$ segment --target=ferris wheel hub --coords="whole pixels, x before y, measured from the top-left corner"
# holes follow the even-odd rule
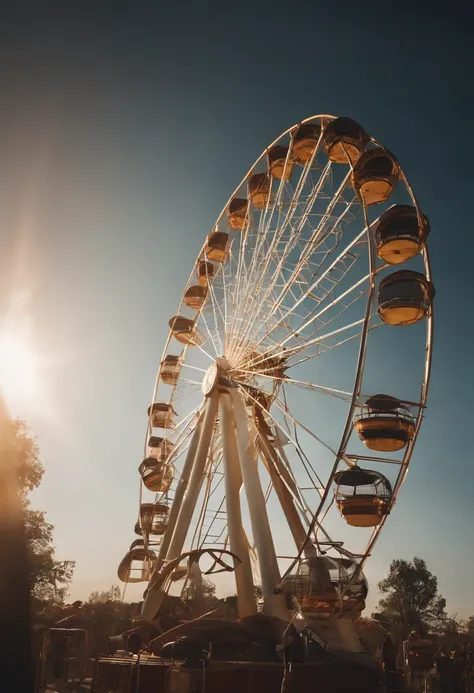
[[[230,370],[230,365],[225,357],[217,357],[214,363],[211,364],[204,375],[202,383],[202,391],[205,396],[210,396],[214,391],[217,385],[222,382],[222,379],[225,373]],[[225,379],[228,386],[227,377],[226,379]]]
[[[220,375],[220,371],[219,367],[217,363],[212,363],[209,367],[204,375],[202,383],[202,391],[204,395],[208,397],[212,394],[216,387],[219,381]]]

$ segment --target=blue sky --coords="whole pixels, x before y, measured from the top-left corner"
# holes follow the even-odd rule
[[[435,285],[435,347],[429,408],[405,487],[367,568],[371,584],[382,578],[392,557],[422,556],[437,576],[450,613],[474,613],[472,529],[474,524],[471,428],[473,415],[472,300],[472,101],[469,86],[474,60],[468,50],[461,5],[452,4],[450,15],[414,13],[404,2],[380,15],[380,4],[337,3],[333,10],[320,3],[263,2],[258,5],[243,2],[231,13],[218,3],[199,3],[173,10],[158,3],[70,3],[67,9],[49,2],[39,11],[5,13],[0,32],[0,326],[13,313],[26,324],[41,360],[42,395],[16,412],[27,419],[39,441],[46,474],[33,500],[54,525],[58,556],[78,561],[71,596],[81,598],[116,581],[116,567],[133,534],[144,420],[167,329],[197,253],[227,198],[260,152],[287,127],[315,113],[350,115],[397,155],[431,224],[430,247]]]

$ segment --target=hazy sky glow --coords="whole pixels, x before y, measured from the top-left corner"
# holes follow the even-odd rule
[[[473,66],[461,15],[417,17],[397,2],[397,12],[380,17],[381,4],[367,2],[364,17],[353,3],[336,3],[332,11],[315,3],[239,3],[239,10],[227,13],[219,2],[191,3],[188,9],[157,9],[163,3],[75,3],[50,3],[30,14],[3,12],[0,39],[0,334],[20,334],[35,354],[37,379],[34,390],[13,405],[13,413],[27,419],[39,442],[46,475],[32,502],[54,523],[58,556],[78,561],[70,597],[79,598],[117,582],[115,569],[133,537],[146,411],[167,330],[202,242],[232,191],[261,151],[287,127],[318,112],[352,116],[397,155],[431,224],[430,247],[435,285],[435,349],[429,406],[408,478],[366,571],[373,590],[394,557],[422,556],[437,575],[450,613],[473,614],[472,578],[474,574],[472,489],[474,485],[471,434],[473,416],[472,315],[472,98],[469,85]],[[373,361],[384,368],[384,353],[378,352]],[[411,369],[408,363],[391,364],[390,368]]]

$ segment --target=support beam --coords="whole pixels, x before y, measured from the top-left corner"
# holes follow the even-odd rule
[[[175,528],[178,517],[186,490],[188,486],[201,434],[203,422],[203,413],[201,413],[195,429],[193,433],[181,474],[176,489],[167,524],[167,528],[165,534],[163,535],[157,560],[155,566],[155,571],[159,570],[162,566],[167,554]]]
[[[245,404],[242,393],[236,389],[232,389],[232,396],[237,435],[238,450],[244,486],[248,504],[253,535],[259,563],[264,601],[264,613],[286,620],[289,616],[285,606],[285,598],[283,594],[274,594],[274,588],[280,583],[280,573],[266,509],[265,499],[258,474],[258,461],[256,448],[249,429],[250,422],[245,408]]]
[[[271,478],[272,483],[281,506],[284,513],[298,552],[304,546],[304,552],[306,558],[317,555],[314,547],[306,542],[307,531],[304,527],[291,495],[278,472],[278,464],[277,455],[265,432],[259,432],[259,444],[263,461]]]
[[[224,463],[227,523],[230,545],[230,550],[240,558],[242,562],[235,570],[235,577],[238,601],[238,612],[240,619],[257,613],[256,600],[247,540],[242,523],[240,500],[240,489],[242,482],[242,478],[239,465],[239,459],[231,395],[226,392],[221,392],[219,399],[219,413],[223,444],[223,463]]]
[[[157,614],[166,593],[161,586],[157,589],[153,589],[153,578],[156,577],[164,562],[168,562],[181,555],[197,500],[201,489],[217,412],[217,392],[208,398],[205,407],[204,419],[199,421],[191,443],[185,463],[187,478],[184,482],[181,494],[181,502],[179,506],[175,500],[172,506],[177,508],[174,519],[174,530],[171,537],[166,554],[158,558],[152,578],[144,595],[144,600],[141,611],[142,618],[148,622],[156,624]]]
[[[218,401],[218,394],[216,390],[207,400],[203,424],[193,463],[188,487],[181,506],[172,538],[166,556],[167,561],[175,559],[181,554],[202,485],[217,413]]]

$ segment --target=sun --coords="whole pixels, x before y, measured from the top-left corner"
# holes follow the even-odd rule
[[[9,406],[15,408],[29,404],[33,400],[37,385],[37,370],[38,358],[25,339],[19,336],[11,334],[0,335],[0,389]]]

